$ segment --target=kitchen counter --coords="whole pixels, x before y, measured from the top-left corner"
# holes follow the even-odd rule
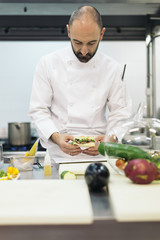
[[[10,161],[7,161],[7,158],[11,157],[9,156],[18,155],[25,155],[26,151],[4,151],[3,154],[4,158],[6,163]],[[46,152],[44,151],[37,151],[36,156],[36,158],[40,158],[38,159],[43,160],[44,157]]]
[[[98,240],[96,239],[121,240],[144,240],[159,240],[159,234],[160,222],[117,222],[111,209],[108,191],[106,189],[99,193],[90,193],[90,195],[93,211],[94,216],[94,220],[93,224],[87,225],[38,225],[4,226],[0,226],[0,239],[24,240],[33,239],[60,240],[73,238],[77,240],[87,239]],[[46,179],[59,179],[58,170],[58,166],[56,163],[52,168],[52,176],[45,177],[43,174],[43,169],[35,167],[33,171],[23,172],[21,174],[20,180],[35,179],[35,180]],[[7,164],[4,165],[7,167]]]

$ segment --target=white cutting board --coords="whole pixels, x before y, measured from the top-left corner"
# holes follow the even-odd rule
[[[59,174],[60,176],[62,172],[65,171],[70,171],[77,175],[84,175],[87,168],[91,163],[92,162],[87,162],[85,163],[69,163],[59,164]],[[107,162],[100,162],[103,163],[105,165],[107,165]]]
[[[145,185],[135,184],[131,182],[131,180],[124,176],[119,175],[113,172],[112,172],[108,186],[109,190],[110,201],[117,221],[160,221],[160,181],[155,181],[150,184]]]
[[[89,193],[87,186],[84,180],[21,180],[17,181],[1,181],[0,184],[1,193],[0,202],[0,225],[8,225],[49,224],[91,224],[93,221],[93,216]]]

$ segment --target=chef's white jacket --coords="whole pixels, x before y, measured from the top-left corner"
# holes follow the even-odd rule
[[[95,136],[103,134],[116,134],[119,138],[121,130],[117,125],[118,120],[130,117],[131,111],[131,101],[127,95],[125,83],[121,81],[122,69],[118,63],[98,50],[92,59],[88,63],[83,63],[79,61],[73,52],[71,46],[67,47],[67,48],[56,51],[41,58],[37,66],[35,71],[32,92],[31,96],[29,113],[40,137],[42,145],[47,148],[51,156],[51,159],[57,162],[76,161],[90,159],[102,158],[101,156],[91,157],[85,154],[81,154],[76,156],[70,156],[62,152],[58,145],[55,144],[49,139],[53,132],[68,133],[74,135],[90,135]],[[107,114],[107,109],[109,110]]]

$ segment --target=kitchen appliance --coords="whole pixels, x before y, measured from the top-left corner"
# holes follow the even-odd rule
[[[143,118],[141,119],[133,122],[128,129],[122,139],[122,143],[125,144],[127,144],[137,146],[145,150],[160,150],[160,120],[155,118]]]
[[[32,146],[37,139],[36,137],[31,137],[31,143],[29,144],[24,145],[16,146],[11,145],[8,141],[8,139],[3,140],[3,151],[6,152],[21,152],[30,150]],[[40,140],[38,143],[38,147],[37,151],[46,151],[46,149],[42,147],[41,143],[40,145]]]
[[[9,144],[13,145],[14,146],[21,146],[26,145],[31,143],[31,127],[29,122],[24,122],[20,123],[16,122],[11,122],[13,123],[8,123],[8,138]]]

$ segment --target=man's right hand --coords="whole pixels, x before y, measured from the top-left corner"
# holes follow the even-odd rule
[[[61,134],[56,132],[51,135],[51,140],[59,146],[63,152],[72,156],[80,154],[82,151],[80,147],[76,145],[71,145],[73,144],[67,143],[71,140],[72,142],[74,139],[74,137],[70,135],[65,134]]]

